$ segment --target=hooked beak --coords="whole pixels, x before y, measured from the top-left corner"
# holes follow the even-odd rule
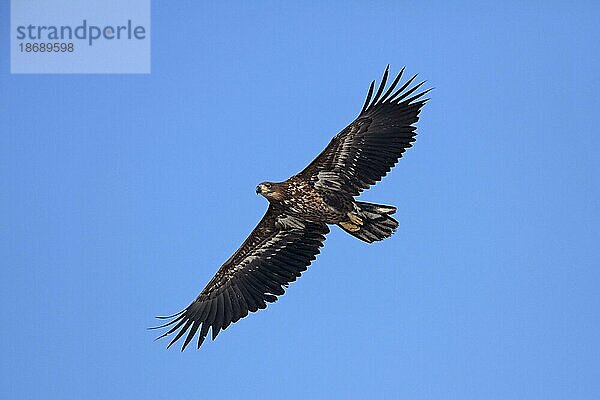
[[[262,194],[262,189],[261,185],[258,185],[256,188],[256,194]]]

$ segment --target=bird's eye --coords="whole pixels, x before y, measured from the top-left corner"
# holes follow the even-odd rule
[[[264,185],[268,188],[270,188],[272,186],[271,183],[267,183]]]

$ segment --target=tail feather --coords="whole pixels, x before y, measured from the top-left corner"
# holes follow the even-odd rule
[[[343,230],[359,239],[369,243],[382,240],[392,235],[398,227],[398,222],[390,216],[396,212],[396,208],[392,206],[382,205],[372,203],[360,202],[355,202],[356,208],[349,216],[348,220],[338,224]]]

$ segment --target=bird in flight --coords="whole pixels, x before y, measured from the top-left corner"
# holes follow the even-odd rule
[[[197,348],[203,344],[210,327],[213,341],[222,329],[275,301],[307,268],[319,253],[329,229],[328,225],[336,225],[351,235],[367,243],[383,240],[393,234],[399,223],[390,216],[396,212],[396,207],[357,201],[355,197],[385,176],[415,140],[417,123],[421,109],[428,99],[422,97],[432,89],[417,92],[425,82],[413,85],[416,75],[397,88],[404,71],[404,67],[386,90],[389,68],[389,64],[374,96],[375,81],[371,82],[365,102],[357,118],[334,137],[326,148],[302,171],[283,182],[262,182],[256,188],[256,192],[268,200],[269,206],[265,215],[241,246],[221,267],[202,291],[190,305],[174,315],[159,318],[168,320],[164,324],[153,328],[166,330],[159,338],[174,334],[167,349],[186,335],[181,350],[185,350],[198,331]]]

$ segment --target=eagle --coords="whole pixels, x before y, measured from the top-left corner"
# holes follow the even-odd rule
[[[256,192],[268,200],[269,206],[264,216],[238,250],[224,263],[206,286],[190,305],[174,315],[156,318],[168,320],[163,324],[152,329],[166,329],[157,339],[174,334],[167,349],[186,335],[181,348],[183,352],[198,332],[197,347],[202,345],[210,329],[213,341],[222,329],[275,301],[307,268],[319,253],[331,225],[336,225],[346,232],[366,243],[378,242],[392,235],[399,224],[391,215],[396,212],[396,207],[359,201],[355,199],[361,192],[382,179],[398,161],[415,140],[417,123],[421,109],[429,99],[424,97],[431,89],[418,92],[425,81],[415,84],[416,74],[397,88],[405,69],[401,69],[396,77],[386,89],[389,72],[389,64],[375,93],[375,81],[371,82],[364,104],[355,120],[335,136],[324,150],[301,172],[282,182],[262,182],[256,188]]]

